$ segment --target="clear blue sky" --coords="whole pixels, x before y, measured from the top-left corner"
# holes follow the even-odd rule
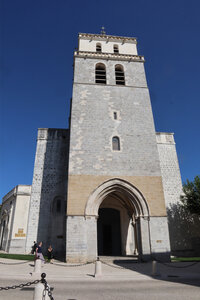
[[[181,0],[127,0],[76,1],[58,0],[2,0],[0,9],[1,31],[1,60],[0,64],[1,70],[0,93],[1,98],[0,115],[1,134],[0,139],[0,198],[18,184],[31,184],[33,172],[36,144],[37,128],[64,128],[68,127],[69,102],[72,94],[73,62],[73,52],[77,44],[77,36],[79,32],[88,33],[99,33],[102,25],[106,27],[106,33],[110,35],[138,37],[138,53],[145,56],[146,61],[145,65],[148,84],[150,91],[156,129],[158,131],[174,132],[182,177],[183,182],[186,178],[193,179],[195,175],[200,174],[200,139],[199,135],[200,121],[200,38],[200,0],[194,0],[187,1]]]

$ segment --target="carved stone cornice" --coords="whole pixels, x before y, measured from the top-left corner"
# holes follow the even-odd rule
[[[85,39],[96,40],[109,41],[113,41],[125,43],[126,42],[137,43],[137,42],[136,38],[132,37],[126,37],[118,36],[108,35],[96,34],[80,33],[79,34],[79,38]]]
[[[17,190],[17,186],[15,187],[5,195],[2,199],[2,203],[3,203],[7,200],[16,195]]]
[[[145,62],[144,56],[136,55],[123,54],[115,53],[103,53],[87,51],[75,51],[74,53],[74,57],[91,58],[98,59],[102,59],[119,60],[130,61]]]
[[[13,200],[13,196],[14,198],[18,195],[23,195],[30,196],[31,192],[31,185],[18,185],[15,187],[5,195],[2,199],[2,204],[6,202],[8,200]]]

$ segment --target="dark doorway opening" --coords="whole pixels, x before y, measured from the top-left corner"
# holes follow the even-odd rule
[[[119,256],[121,255],[121,240],[120,219],[120,213],[118,210],[110,208],[100,208],[99,211],[99,216],[97,225],[98,243],[98,255]]]

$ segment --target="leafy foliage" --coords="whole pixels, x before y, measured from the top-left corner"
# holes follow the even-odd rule
[[[191,181],[187,180],[186,183],[184,183],[183,188],[184,195],[181,196],[181,200],[185,208],[191,213],[200,215],[200,177],[198,176],[196,176],[193,181],[189,182]]]

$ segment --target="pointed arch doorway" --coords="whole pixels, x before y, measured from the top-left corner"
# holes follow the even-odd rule
[[[141,192],[128,182],[117,178],[116,179],[112,179],[105,182],[94,191],[89,198],[86,207],[85,216],[96,216],[97,220],[97,229],[96,234],[97,242],[96,250],[98,255],[118,256],[119,255],[137,255],[150,254],[149,218],[149,211],[148,206]]]
[[[137,222],[132,221],[137,219],[135,217],[135,212],[125,192],[118,189],[115,191],[108,194],[102,202],[99,208],[98,213],[97,228],[98,250],[98,255],[115,256],[137,255],[139,251],[138,247],[139,243],[138,241],[140,234]]]

